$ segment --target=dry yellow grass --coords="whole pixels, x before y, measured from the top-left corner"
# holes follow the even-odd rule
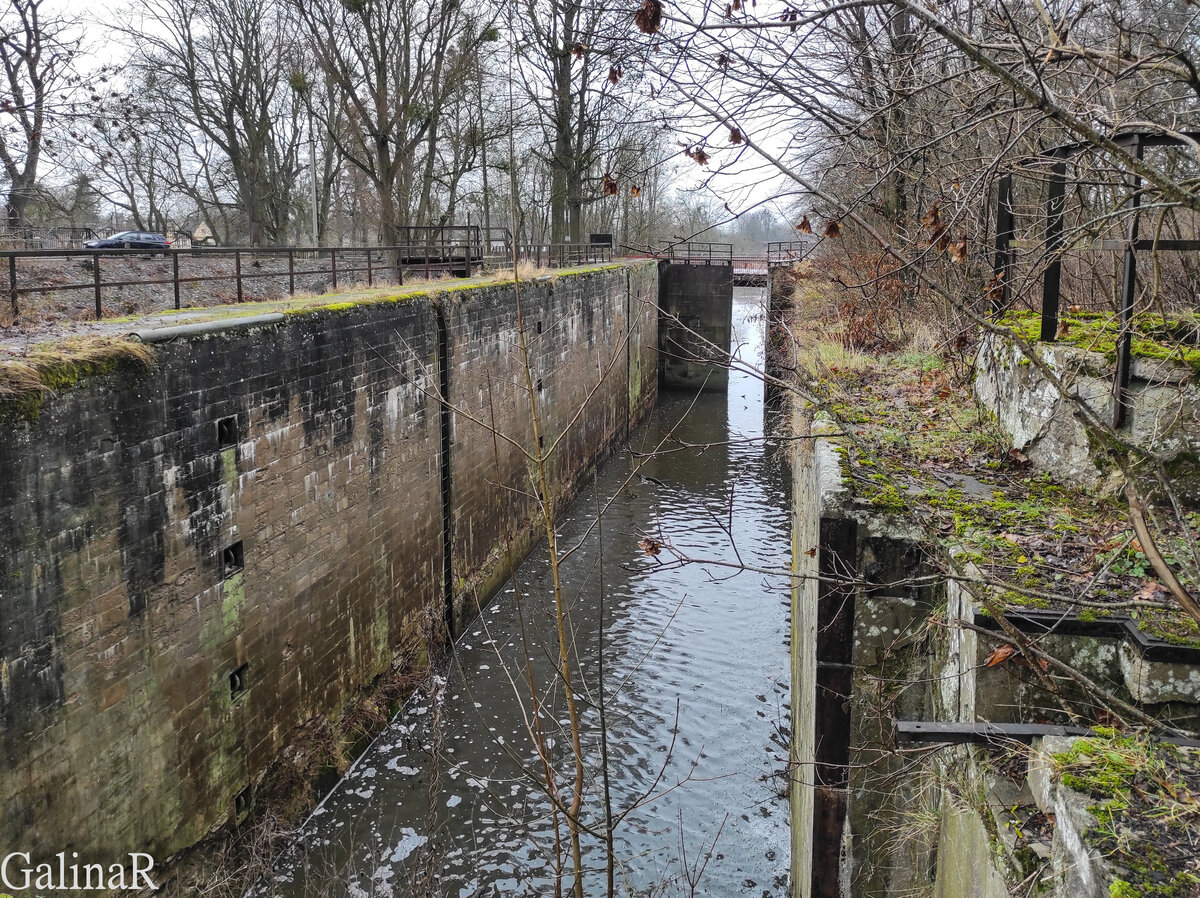
[[[0,402],[23,402],[40,399],[43,394],[75,384],[83,377],[110,373],[123,365],[146,370],[154,366],[155,356],[151,348],[137,341],[115,336],[72,337],[52,343],[38,345],[23,355],[0,361]]]

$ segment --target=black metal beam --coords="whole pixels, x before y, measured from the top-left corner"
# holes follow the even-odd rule
[[[838,898],[843,894],[836,859],[839,855],[847,811],[852,720],[850,702],[853,685],[853,669],[855,593],[854,585],[857,554],[857,523],[851,519],[822,518],[820,522],[818,566],[820,576],[816,614],[816,674],[814,784],[814,809],[812,898]],[[836,860],[832,866],[823,866],[831,858]]]
[[[989,744],[1018,741],[1028,744],[1035,739],[1050,736],[1073,737],[1092,737],[1098,735],[1091,729],[1083,727],[1047,724],[1019,723],[909,721],[895,721],[895,729],[899,741],[914,743]],[[1181,737],[1155,736],[1155,740],[1185,747],[1200,747],[1200,740]]]
[[[1139,212],[1141,201],[1141,178],[1132,174],[1129,179],[1130,196],[1126,206],[1131,216],[1127,224],[1126,245],[1124,252],[1119,313],[1119,328],[1116,346],[1117,361],[1113,387],[1113,404],[1112,423],[1114,428],[1121,428],[1126,422],[1128,407],[1128,388],[1130,379],[1133,318],[1136,295],[1136,282],[1137,262],[1135,245],[1138,238]],[[1143,144],[1136,137],[1131,150],[1139,161],[1143,158]]]
[[[1058,159],[1051,168],[1046,205],[1045,251],[1050,260],[1043,276],[1043,290],[1040,340],[1044,342],[1052,342],[1056,339],[1059,317],[1061,273],[1061,254],[1063,243],[1063,224],[1065,205],[1065,186],[1066,162]]]
[[[1012,205],[1013,195],[1013,178],[1011,174],[1006,174],[1001,179],[998,186],[995,235],[994,275],[998,282],[998,288],[992,298],[991,310],[995,315],[1007,309],[1010,296],[1010,285],[1013,260],[1011,245],[1014,231],[1014,218]]]
[[[1035,635],[1051,633],[1062,636],[1107,639],[1126,639],[1133,645],[1143,659],[1156,662],[1200,665],[1200,646],[1173,643],[1151,637],[1141,630],[1134,619],[1125,614],[1112,614],[1092,619],[1081,619],[1075,612],[1031,609],[1011,609],[1005,613],[1005,621],[1025,633]],[[976,611],[971,624],[980,629],[998,632],[1002,630],[995,617]]]

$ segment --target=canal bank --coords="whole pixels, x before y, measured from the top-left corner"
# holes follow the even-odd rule
[[[1039,377],[1031,364],[995,365],[996,357],[1020,357],[1002,332],[985,336],[974,360],[969,339],[948,342],[913,311],[904,334],[893,322],[884,345],[854,343],[852,321],[827,327],[842,293],[813,273],[793,272],[788,305],[777,310],[790,329],[783,343],[796,363],[792,409],[794,611],[791,776],[793,892],[801,898],[945,898],[1047,894],[1056,896],[1195,895],[1200,875],[1190,840],[1200,813],[1196,732],[1200,715],[1200,628],[1159,582],[1122,487],[1085,486],[1033,464],[1031,442],[1061,440],[1035,402],[1011,403],[1001,416],[994,403]],[[1173,548],[1195,544],[1194,515],[1173,526],[1160,515],[1153,539]],[[1071,386],[1085,385],[1098,353],[1083,366],[1056,371]],[[1090,454],[1085,442],[1059,458]]]
[[[727,393],[662,394],[647,424],[631,438],[631,448],[604,465],[558,526],[559,546],[571,548],[562,570],[571,610],[587,772],[582,820],[594,835],[585,836],[586,895],[605,893],[605,820],[613,820],[614,881],[619,895],[664,888],[668,894],[711,894],[787,895],[787,810],[782,795],[787,748],[787,490],[778,455],[763,448],[762,381],[734,368]],[[446,679],[408,705],[306,824],[300,842],[259,894],[295,896],[325,893],[331,883],[350,883],[366,895],[406,895],[430,886],[450,895],[541,895],[552,891],[558,855],[531,726],[537,720],[554,766],[569,770],[571,760],[561,684],[553,669],[552,589],[544,551],[536,549],[509,584],[463,635]],[[736,291],[734,344],[750,365],[761,365],[763,317],[762,291]],[[605,769],[612,813],[605,808]]]

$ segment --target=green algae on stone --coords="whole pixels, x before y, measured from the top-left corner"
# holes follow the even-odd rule
[[[1200,348],[1196,345],[1200,327],[1200,320],[1194,315],[1165,316],[1151,313],[1140,313],[1134,316],[1130,351],[1133,358],[1173,362],[1200,372]],[[1060,327],[1055,342],[1102,354],[1107,361],[1115,363],[1117,339],[1119,335],[1118,321],[1114,315],[1082,312],[1060,316]],[[1040,342],[1041,316],[1038,311],[1013,311],[996,320],[997,325],[1008,329],[1031,344]]]

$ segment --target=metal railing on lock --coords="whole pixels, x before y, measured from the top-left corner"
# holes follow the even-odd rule
[[[767,242],[767,267],[789,266],[798,262],[805,260],[815,247],[818,241],[812,240]]]
[[[669,261],[690,264],[710,264],[733,265],[733,245],[729,243],[719,243],[687,241],[668,245],[656,253],[658,257]]]
[[[23,295],[91,292],[96,320],[104,318],[104,291],[110,288],[172,286],[174,309],[182,308],[182,288],[187,285],[225,283],[234,289],[229,301],[245,302],[247,284],[274,278],[282,294],[285,284],[287,296],[297,293],[297,282],[315,284],[326,291],[350,284],[403,284],[405,277],[470,276],[482,268],[482,249],[477,239],[460,242],[426,240],[393,246],[252,248],[205,247],[156,249],[25,250],[0,252],[0,276],[7,271],[6,288],[14,320],[19,315]],[[91,277],[87,281],[63,282],[63,265],[45,263],[78,258]],[[144,277],[131,274],[128,262],[162,260],[170,262],[169,274],[149,270]],[[232,271],[213,272],[214,264],[224,260],[232,264]],[[111,272],[118,262],[126,263],[114,279],[105,276],[106,266]]]
[[[1097,150],[1091,144],[1075,143],[1053,148],[1022,162],[1022,168],[1046,168],[1048,187],[1042,219],[1044,237],[1034,248],[1049,260],[1041,277],[1040,342],[1054,342],[1058,335],[1061,298],[1062,259],[1067,250],[1117,251],[1122,253],[1120,297],[1118,303],[1118,327],[1113,392],[1113,427],[1123,427],[1128,415],[1137,270],[1137,253],[1148,250],[1173,251],[1200,251],[1200,239],[1147,240],[1139,237],[1139,212],[1143,198],[1143,179],[1131,171],[1126,177],[1127,198],[1124,208],[1129,215],[1123,240],[1101,240],[1087,246],[1065,245],[1064,224],[1068,180],[1067,167],[1069,159]],[[996,207],[992,297],[992,314],[1002,314],[1011,304],[1011,289],[1015,260],[1014,173],[1005,174],[999,181]],[[1177,136],[1158,133],[1130,132],[1114,136],[1113,141],[1140,161],[1147,147],[1190,147],[1200,140],[1200,132],[1187,132]]]
[[[560,267],[611,262],[614,257],[613,248],[610,244],[594,243],[519,243],[511,246],[506,257],[496,259],[499,264],[511,264],[514,254],[518,262],[525,261],[533,262],[536,266]]]

